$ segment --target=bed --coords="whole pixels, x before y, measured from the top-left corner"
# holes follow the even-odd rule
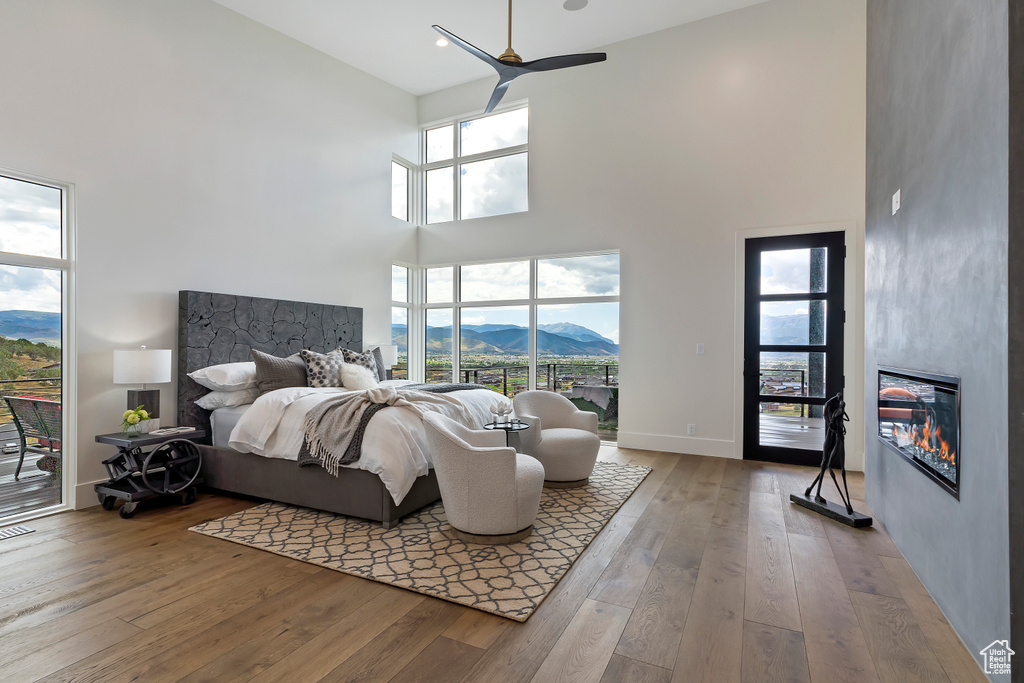
[[[240,296],[187,290],[179,292],[177,424],[205,430],[208,436],[202,441],[204,486],[221,491],[308,507],[379,522],[386,528],[392,528],[400,518],[440,499],[437,481],[432,468],[412,482],[411,487],[398,504],[379,475],[361,469],[343,468],[338,478],[317,466],[300,467],[292,460],[241,452],[222,445],[247,407],[225,408],[209,412],[193,402],[209,391],[190,378],[188,373],[217,364],[248,361],[253,349],[283,358],[306,348],[322,353],[341,347],[362,352],[362,312],[361,308]]]

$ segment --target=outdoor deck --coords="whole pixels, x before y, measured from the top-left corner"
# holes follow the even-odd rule
[[[760,417],[760,445],[811,450],[820,452],[824,442],[825,430],[823,418],[815,418],[766,414],[762,413]]]
[[[35,465],[38,454],[27,453],[19,481],[13,480],[19,458],[18,454],[0,454],[0,518],[7,517],[60,503],[60,488],[54,485],[51,475],[38,469]],[[13,424],[0,425],[0,449],[4,444],[17,442],[17,432]]]

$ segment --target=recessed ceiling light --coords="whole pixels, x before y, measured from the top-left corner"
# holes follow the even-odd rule
[[[440,47],[445,47],[445,46],[449,45],[449,41],[447,39],[443,38],[439,38],[436,42],[435,44]]]
[[[570,11],[576,11],[585,8],[588,4],[588,0],[566,0],[563,4],[563,8]]]

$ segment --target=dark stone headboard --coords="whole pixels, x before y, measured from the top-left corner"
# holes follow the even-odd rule
[[[187,374],[198,369],[218,364],[251,360],[251,350],[256,349],[282,358],[306,348],[323,353],[343,346],[355,351],[362,351],[362,308],[192,291],[179,291],[177,410],[178,425],[205,429],[210,436],[210,411],[199,408],[194,401],[209,391],[192,380]]]

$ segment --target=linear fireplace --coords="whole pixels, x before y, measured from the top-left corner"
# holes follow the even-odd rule
[[[878,366],[878,435],[880,440],[893,451],[907,460],[959,500],[960,464],[960,412],[959,397],[960,379],[956,377]]]

